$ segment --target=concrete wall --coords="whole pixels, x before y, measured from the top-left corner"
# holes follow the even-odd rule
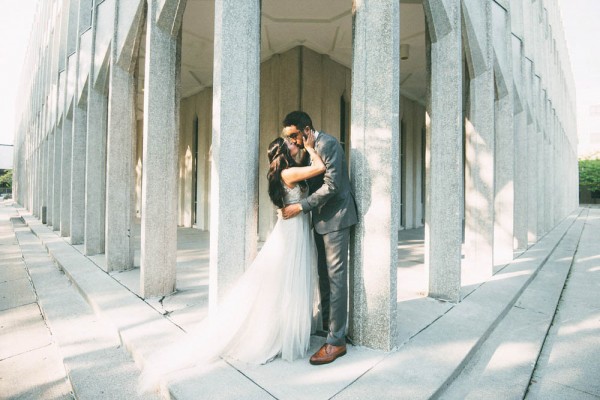
[[[261,81],[259,181],[259,239],[264,240],[276,222],[276,210],[269,199],[267,188],[268,161],[266,151],[269,143],[281,133],[283,119],[288,112],[301,108],[312,116],[314,127],[341,139],[341,100],[345,101],[349,118],[350,86],[351,70],[325,56],[306,48],[298,46],[282,54],[275,55],[261,64]],[[207,230],[209,221],[211,120],[212,92],[210,88],[181,101],[181,128],[179,148],[178,199],[178,225]],[[401,105],[406,151],[403,175],[406,186],[404,193],[405,201],[405,230],[423,226],[423,199],[422,195],[423,169],[423,133],[425,117],[425,107],[412,100],[402,97]],[[197,162],[197,198],[196,223],[192,222],[193,194],[193,176],[194,162]],[[194,160],[194,136],[196,117],[198,122],[198,161]],[[351,137],[349,120],[346,124],[346,141],[348,150]],[[141,190],[141,179],[138,179],[137,193]]]

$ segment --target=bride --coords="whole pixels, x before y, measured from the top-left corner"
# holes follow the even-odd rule
[[[195,366],[205,365],[221,357],[251,364],[263,364],[280,355],[283,360],[291,361],[305,356],[310,344],[311,328],[318,309],[318,285],[316,248],[311,230],[310,214],[301,213],[292,219],[283,219],[279,210],[278,220],[258,255],[220,303],[217,312],[211,314],[197,330],[188,334],[184,341],[174,343],[151,357],[142,374],[140,389],[146,390],[158,385],[160,380],[172,372]],[[312,132],[304,140],[304,147],[310,157],[310,165],[303,166],[294,160],[301,158],[301,149],[293,142],[280,137],[271,142],[268,149],[269,166],[268,179],[268,192],[273,203],[280,209],[289,204],[297,203],[308,195],[308,187],[305,180],[323,173],[325,165],[314,149],[314,136]]]

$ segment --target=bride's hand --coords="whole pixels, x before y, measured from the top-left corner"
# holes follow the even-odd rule
[[[308,133],[304,139],[304,146],[307,148],[314,148],[315,139],[313,130],[309,130],[311,131]]]

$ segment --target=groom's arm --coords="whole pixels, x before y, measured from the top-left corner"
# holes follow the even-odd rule
[[[302,211],[306,213],[325,204],[331,197],[338,193],[342,180],[341,171],[342,173],[342,164],[344,155],[340,146],[336,140],[329,140],[323,143],[323,147],[319,153],[325,165],[326,169],[324,174],[323,183],[318,189],[309,196],[301,201]]]

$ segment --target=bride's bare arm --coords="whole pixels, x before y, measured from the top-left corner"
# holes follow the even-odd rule
[[[281,174],[282,178],[287,185],[291,184],[308,179],[321,174],[325,171],[325,166],[321,158],[315,152],[314,148],[307,148],[310,155],[311,161],[311,165],[303,167],[294,167],[283,170]]]

